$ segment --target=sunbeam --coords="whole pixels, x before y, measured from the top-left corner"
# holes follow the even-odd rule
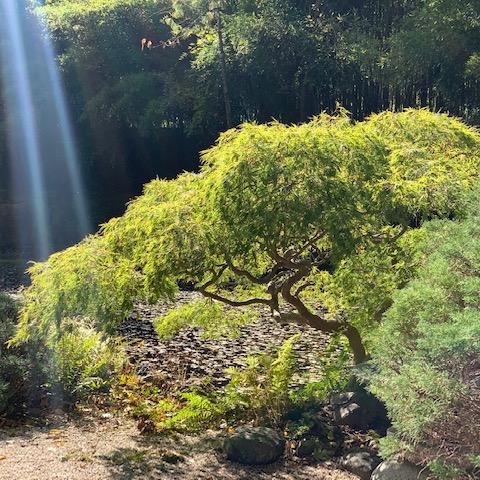
[[[35,248],[36,254],[43,258],[47,256],[51,247],[45,191],[43,179],[39,141],[39,133],[35,116],[31,85],[29,75],[24,39],[19,18],[23,7],[15,0],[3,0],[0,4],[2,15],[2,29],[5,33],[11,47],[8,51],[2,48],[2,59],[6,80],[14,88],[10,88],[7,97],[7,113],[9,120],[9,137],[11,154],[19,161],[23,160],[27,164],[28,186],[31,193],[30,202],[33,207],[34,215],[33,221],[35,230],[36,243]]]
[[[89,232],[91,227],[88,217],[81,176],[78,166],[78,158],[70,120],[67,109],[64,90],[63,86],[55,59],[55,53],[49,38],[43,35],[42,40],[42,47],[45,64],[47,70],[51,88],[52,98],[57,116],[60,130],[60,136],[64,150],[64,158],[72,190],[72,198],[76,215],[78,222],[78,230],[80,235],[83,236]]]
[[[78,240],[91,231],[76,145],[61,77],[56,60],[56,54],[42,19],[29,13],[27,0],[1,0],[0,5],[0,42],[3,92],[7,108],[10,160],[17,205],[22,205],[21,212],[16,220],[23,249],[32,260],[44,259],[55,249]]]

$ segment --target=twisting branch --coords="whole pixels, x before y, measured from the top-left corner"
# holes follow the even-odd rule
[[[315,285],[315,282],[311,281],[307,281],[298,287],[294,293],[294,296],[297,297],[299,296],[302,291],[303,291],[307,288]]]
[[[297,258],[306,251],[309,247],[313,246],[315,242],[316,242],[326,234],[322,231],[320,231],[307,241],[291,258],[293,260]]]
[[[344,334],[348,339],[354,355],[355,362],[358,364],[366,360],[367,356],[359,332],[353,325],[349,325],[339,321],[331,320],[327,320],[318,315],[314,314],[300,299],[291,292],[294,285],[305,277],[310,273],[311,265],[306,264],[287,279],[283,285],[281,290],[282,296],[286,301],[296,309],[301,316],[305,319],[307,324],[314,328],[321,330],[327,333],[339,332]]]
[[[249,306],[255,304],[263,304],[272,307],[272,301],[268,299],[254,298],[242,301],[238,301],[229,299],[212,292],[209,292],[203,289],[199,289],[199,292],[206,297],[215,300],[219,301],[233,307]]]
[[[294,285],[307,276],[310,272],[311,264],[306,262],[303,267],[289,277],[282,286],[281,293],[286,302],[294,307],[302,317],[304,317],[307,323],[314,328],[322,330],[328,333],[341,330],[345,327],[342,323],[335,321],[327,320],[318,315],[314,314],[303,302],[300,298],[291,292]]]
[[[309,239],[297,250],[293,248],[289,249],[282,255],[274,248],[269,248],[269,255],[279,266],[283,266],[290,269],[297,269],[302,264],[296,261],[308,248],[313,246],[317,241],[325,235],[324,231],[320,231],[316,233]]]
[[[220,266],[220,270],[214,274],[212,278],[202,285],[198,286],[197,289],[202,295],[208,298],[219,301],[228,305],[234,307],[246,306],[254,304],[263,304],[272,307],[272,300],[259,298],[254,298],[246,300],[240,301],[229,299],[213,292],[206,291],[208,288],[217,282],[228,267],[226,263],[225,265]]]
[[[284,253],[284,255],[280,255],[276,249],[269,249],[269,256],[280,265],[290,270],[297,270],[302,268],[306,263],[310,264],[310,260],[304,260],[296,261],[292,260],[296,253],[291,249]]]
[[[292,266],[292,262],[290,262],[287,258],[280,255],[275,248],[271,248],[268,253],[271,258],[276,262],[281,265],[288,268],[293,268]]]
[[[267,291],[271,297],[271,312],[274,317],[276,313],[280,311],[279,302],[279,287],[274,281],[270,282],[267,288]]]
[[[232,272],[239,276],[244,276],[253,283],[262,285],[267,284],[280,272],[281,266],[277,264],[273,267],[271,271],[261,277],[257,277],[245,270],[243,270],[233,265],[232,261],[227,261],[228,265]]]
[[[224,264],[226,265],[220,265],[220,270],[216,273],[215,273],[213,277],[204,284],[197,287],[199,291],[205,290],[206,289],[217,282],[221,277],[225,271],[228,267],[228,265]]]

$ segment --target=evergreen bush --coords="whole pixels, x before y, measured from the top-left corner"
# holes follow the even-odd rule
[[[373,346],[373,363],[376,370],[372,377],[371,390],[385,402],[394,427],[393,432],[383,441],[383,453],[387,455],[402,452],[414,460],[431,464],[433,470],[442,478],[475,478],[479,471],[473,460],[480,454],[480,411],[478,407],[480,396],[478,381],[480,370],[480,224],[477,211],[474,216],[462,221],[438,221],[425,225],[425,240],[418,245],[419,269],[415,279],[393,295],[393,304],[386,314],[382,325],[374,335]]]

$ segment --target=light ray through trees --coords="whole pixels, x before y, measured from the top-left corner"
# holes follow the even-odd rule
[[[3,41],[2,56],[3,70],[7,87],[6,100],[9,125],[9,132],[10,154],[15,157],[15,162],[26,162],[28,176],[25,180],[30,191],[30,199],[34,214],[33,220],[36,240],[36,253],[42,258],[46,257],[49,251],[51,242],[48,225],[47,209],[43,179],[39,141],[39,133],[35,115],[24,40],[19,15],[19,3],[14,0],[4,0],[0,3],[1,13],[1,29],[5,35]],[[13,165],[13,170],[18,171],[17,165]]]
[[[72,197],[74,204],[75,213],[78,221],[79,233],[83,236],[89,233],[91,227],[89,221],[83,189],[81,174],[79,168],[79,162],[73,133],[65,99],[64,89],[55,59],[56,56],[49,37],[43,37],[42,45],[45,63],[47,70],[51,88],[55,108],[58,119],[58,123],[60,130],[60,136],[65,155],[64,159],[72,189]]]
[[[56,248],[63,243],[71,243],[78,240],[91,230],[74,136],[64,92],[54,50],[41,19],[28,12],[28,0],[1,0],[0,5],[0,47],[2,91],[8,120],[7,125],[10,169],[14,204],[22,206],[16,210],[16,220],[21,250],[28,252],[27,256],[36,260],[44,259]],[[60,209],[51,207],[61,205],[62,214],[53,214]]]

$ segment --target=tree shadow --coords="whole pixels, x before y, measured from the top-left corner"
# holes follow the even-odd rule
[[[106,463],[111,471],[113,479],[132,480],[140,478],[144,478],[155,470],[155,466],[152,461],[149,450],[140,448],[119,448],[106,455],[99,456],[98,458]]]

